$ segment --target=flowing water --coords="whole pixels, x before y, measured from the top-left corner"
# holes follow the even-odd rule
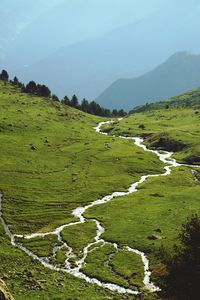
[[[139,181],[134,183],[128,188],[127,192],[115,192],[95,201],[88,205],[83,207],[77,207],[72,213],[79,221],[66,224],[61,226],[50,232],[44,233],[36,233],[28,235],[19,235],[11,233],[11,232],[3,217],[2,208],[2,194],[0,194],[0,218],[6,233],[10,238],[12,245],[22,250],[28,255],[41,263],[45,267],[60,272],[65,272],[74,276],[82,279],[89,283],[95,284],[99,286],[122,294],[126,293],[136,295],[140,293],[139,291],[123,287],[116,284],[103,282],[98,279],[89,277],[82,271],[88,254],[98,248],[106,244],[112,244],[117,254],[119,250],[125,250],[134,253],[140,257],[144,267],[144,276],[143,283],[146,289],[150,292],[154,292],[159,291],[159,287],[155,286],[151,281],[151,273],[149,267],[149,261],[147,256],[141,251],[137,249],[134,249],[128,246],[122,249],[115,243],[108,243],[101,237],[105,230],[98,220],[93,219],[96,225],[96,235],[93,243],[89,243],[83,250],[82,257],[76,260],[75,267],[70,264],[70,259],[75,257],[73,250],[66,242],[62,240],[61,232],[65,228],[85,223],[88,220],[83,216],[86,210],[94,206],[103,204],[116,198],[128,195],[137,192],[137,186],[144,182],[150,177],[168,176],[171,172],[171,168],[181,166],[176,160],[171,158],[173,153],[164,151],[160,152],[156,150],[149,150],[143,143],[143,139],[139,137],[126,137],[120,136],[117,138],[134,140],[135,145],[142,148],[143,150],[151,152],[158,156],[161,161],[167,165],[164,168],[165,172],[163,174],[159,174],[142,176]],[[49,257],[40,257],[35,254],[16,241],[16,238],[32,239],[33,238],[41,238],[50,235],[56,235],[60,246],[55,246],[52,250],[53,254],[53,258],[55,258],[57,253],[60,249],[66,249],[66,258],[64,266],[54,265]],[[112,121],[108,121],[106,122],[101,122],[98,126],[94,128],[96,132],[104,135],[108,134],[100,131],[103,125],[112,123]]]

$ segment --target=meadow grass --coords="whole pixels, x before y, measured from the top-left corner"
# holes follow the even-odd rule
[[[144,271],[144,267],[140,256],[129,251],[123,250],[119,250],[119,252],[114,255],[111,260],[110,263],[114,271],[115,272],[124,278],[128,281],[129,286],[132,286],[143,287]]]
[[[163,165],[155,155],[135,146],[133,141],[97,134],[93,128],[96,124],[104,119],[92,116],[50,100],[21,93],[20,90],[8,84],[4,85],[0,81],[0,171],[0,189],[3,193],[3,215],[12,233],[26,234],[51,231],[59,226],[76,220],[71,213],[75,208],[86,205],[115,191],[126,191],[130,185],[138,180],[142,175],[163,173]],[[127,245],[145,252],[150,259],[150,266],[153,272],[153,278],[159,283],[160,260],[159,249],[162,245],[172,253],[174,243],[178,243],[178,235],[182,225],[191,214],[200,211],[199,199],[200,195],[199,170],[194,173],[187,167],[177,167],[169,176],[150,178],[138,187],[138,192],[121,198],[116,198],[105,204],[93,207],[85,212],[86,218],[99,220],[105,229],[103,239],[117,244],[121,249],[118,254],[110,243],[89,252],[83,271],[90,276],[106,282],[111,282],[127,287],[143,287],[143,265],[139,256],[122,249]],[[0,275],[9,287],[16,300],[55,299],[79,299],[83,300],[102,299],[137,299],[141,297],[121,295],[85,282],[62,272],[55,272],[45,268],[22,252],[12,246],[1,225],[0,228]],[[194,164],[200,153],[199,124],[199,112],[190,108],[173,109],[135,114],[104,128],[111,134],[131,136],[144,136],[146,144],[151,148],[162,135],[185,146],[182,150],[173,155],[179,162],[186,162],[195,155]],[[77,257],[87,244],[94,241],[96,230],[94,221],[90,220],[84,224],[76,225],[64,229],[61,234],[63,238],[73,249]],[[36,238],[29,240],[17,239],[25,246],[39,256],[50,256],[54,246],[59,244],[56,236],[52,235],[43,238]],[[63,248],[57,252],[54,262],[62,265],[66,258],[67,249]],[[157,299],[158,295],[148,295],[142,299]],[[153,240],[152,237],[157,235],[158,239]],[[142,123],[145,129],[139,128]]]
[[[152,173],[156,170],[161,170],[161,165],[153,155],[140,151],[141,160],[138,155],[134,155],[138,150],[131,141],[122,141],[116,138],[106,137],[96,133],[92,128],[100,119],[63,106],[56,102],[23,94],[9,86],[4,87],[1,83],[0,106],[0,137],[1,147],[0,151],[1,159],[0,187],[3,191],[5,200],[3,205],[4,215],[13,232],[22,234],[38,231],[46,232],[60,225],[73,221],[72,210],[79,206],[85,205],[105,195],[117,190],[124,190],[142,174]]]
[[[32,238],[33,239],[16,238],[16,242],[23,245],[26,248],[40,257],[48,257],[52,256],[53,252],[53,247],[56,246],[60,246],[60,243],[59,243],[56,235],[48,235],[48,236]]]
[[[125,118],[119,122],[117,122],[112,126],[104,126],[104,129],[109,131],[112,134],[134,136],[145,136],[147,146],[150,147],[161,137],[167,137],[172,140],[184,145],[183,150],[174,154],[174,157],[180,162],[186,163],[187,162],[196,164],[200,164],[200,114],[199,110],[194,109],[190,108],[175,108],[171,109],[156,110],[140,113],[136,113]],[[144,125],[144,127],[140,129],[140,125]]]
[[[143,287],[144,269],[142,261],[140,256],[130,252],[122,249],[117,252],[112,244],[105,244],[100,247],[95,249],[89,253],[86,260],[86,264],[83,269],[83,270],[88,276],[97,278],[102,281],[117,284],[127,288],[137,289]]]
[[[93,221],[89,220],[82,224],[75,225],[65,228],[61,233],[62,238],[73,250],[74,254],[78,255],[79,256],[83,251],[84,247],[85,247],[90,243],[95,242],[96,230],[97,232],[96,223]]]
[[[86,259],[86,264],[84,268],[83,269],[84,273],[91,277],[94,277],[99,279],[100,281],[114,283],[123,286],[127,287],[127,281],[122,277],[121,277],[112,270],[110,263],[109,265],[110,256],[114,255],[116,251],[115,250],[114,246],[111,244],[105,244],[103,246],[93,250],[93,251],[89,253]]]
[[[79,111],[50,100],[21,93],[20,90],[8,84],[6,86],[0,81],[0,171],[0,189],[3,194],[3,215],[12,233],[27,234],[52,231],[56,227],[76,220],[71,213],[73,209],[87,204],[115,191],[126,191],[131,184],[139,179],[142,175],[163,172],[163,165],[154,154],[148,153],[133,145],[133,141],[123,140],[95,133],[94,126],[104,119],[85,114]],[[67,274],[50,271],[31,259],[25,254],[11,245],[2,228],[0,238],[1,242],[0,253],[1,264],[0,269],[0,276],[4,278],[15,298],[20,300],[31,299],[102,299],[129,299],[129,296],[119,295],[84,282]],[[45,238],[22,241],[31,250],[41,256],[50,254],[54,239]],[[76,230],[66,234],[67,238],[79,252],[78,246],[74,243],[76,236]],[[88,236],[77,231],[81,248],[85,244]],[[57,254],[56,261],[63,263],[66,251],[62,251]],[[32,276],[29,281],[27,270],[31,270]],[[42,283],[38,285],[33,283],[33,279]]]
[[[84,214],[89,218],[97,218],[102,223],[106,230],[103,236],[107,241],[116,242],[122,247],[127,245],[145,252],[150,259],[150,266],[155,274],[160,264],[159,250],[162,245],[172,254],[174,244],[178,244],[178,238],[182,224],[186,222],[187,218],[194,213],[200,213],[199,196],[200,198],[200,184],[193,175],[190,168],[186,167],[181,167],[173,169],[171,175],[164,177],[158,177],[150,178],[144,183],[139,186],[138,192],[105,204],[95,208],[91,208]],[[156,240],[152,236],[159,237]]]
[[[134,297],[119,295],[108,290],[102,289],[95,285],[89,284],[65,273],[52,271],[41,266],[41,264],[33,260],[21,251],[13,247],[11,247],[9,238],[6,237],[3,228],[0,223],[0,276],[7,284],[15,299],[16,300],[33,300],[37,299],[46,300],[59,300],[70,299],[75,300],[79,299],[90,300],[98,300],[113,299],[117,300],[124,299],[132,300]]]
[[[63,248],[58,249],[56,253],[55,257],[50,258],[50,262],[55,265],[58,265],[62,267],[65,265],[66,257],[67,259],[66,252],[67,251],[66,247],[61,247]]]

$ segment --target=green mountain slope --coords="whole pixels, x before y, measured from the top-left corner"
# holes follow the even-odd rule
[[[200,109],[200,89],[195,89],[197,90],[192,90],[177,96],[175,96],[171,98],[164,101],[154,102],[150,103],[146,103],[145,105],[138,106],[133,109],[130,113],[142,112],[147,111],[163,109],[182,108],[187,108]]]
[[[83,248],[93,241],[96,235],[96,219],[106,230],[100,234],[107,243],[100,241],[89,252],[82,270],[84,274],[104,282],[142,291],[143,295],[135,296],[121,294],[85,281],[58,269],[54,270],[44,266],[39,262],[11,244],[10,238],[6,235],[4,223],[0,222],[0,276],[16,300],[53,299],[57,300],[72,299],[88,300],[107,299],[140,299],[151,300],[160,298],[159,293],[149,294],[143,289],[144,267],[139,256],[127,250],[127,246],[143,251],[149,258],[153,281],[159,286],[165,271],[160,259],[159,248],[163,246],[173,253],[173,245],[177,242],[181,224],[193,213],[200,212],[199,198],[200,194],[200,169],[192,164],[200,164],[199,110],[188,107],[162,109],[133,114],[121,120],[117,120],[111,125],[105,125],[103,129],[113,136],[101,135],[92,128],[105,119],[89,115],[51,100],[21,93],[20,90],[7,83],[6,86],[0,81],[0,190],[2,195],[1,214],[12,234],[20,234],[15,240],[40,258],[49,259],[51,263],[61,266],[64,264],[68,250],[64,247],[54,253],[60,242],[52,231],[61,225],[80,220],[71,213],[74,209],[79,208],[116,191],[127,191],[131,184],[136,183],[144,175],[164,174],[164,165],[156,155],[134,145],[133,141],[120,138],[117,135],[130,136],[143,136],[148,147],[171,150],[176,151],[173,157],[182,163],[191,164],[174,167],[168,176],[151,177],[137,185],[137,192],[121,197],[115,196],[111,201],[90,207],[85,211],[84,216],[87,220],[83,223],[75,224],[61,230],[60,237],[73,249],[74,255],[69,259],[72,265],[76,265],[76,259],[81,258]],[[40,235],[27,238],[27,236],[36,232]],[[42,237],[41,233],[48,232],[52,233]]]
[[[96,100],[100,104],[110,108],[119,107],[129,110],[136,106],[144,104],[146,102],[153,102],[166,99],[173,96],[184,92],[190,89],[197,88],[200,86],[200,55],[191,55],[185,52],[181,52],[175,54],[162,64],[155,69],[139,77],[131,79],[121,79],[116,81],[103,92]]]
[[[98,199],[115,191],[125,191],[132,183],[137,181],[142,175],[162,172],[163,164],[152,154],[139,149],[129,140],[122,140],[101,135],[95,132],[93,128],[101,119],[62,105],[47,99],[24,94],[11,85],[0,82],[0,158],[0,189],[3,195],[2,214],[12,233],[29,234],[36,232],[46,232],[54,229],[58,226],[77,220],[72,216],[72,210]],[[19,250],[12,246],[1,225],[0,226],[0,238],[1,242],[0,253],[0,275],[8,286],[15,299],[23,300],[28,299],[38,299],[38,294],[43,299],[110,299],[122,299],[121,295],[85,282],[65,273],[49,270]],[[99,275],[103,281],[116,283],[127,284],[125,273],[114,276],[108,267],[104,267],[109,257],[108,253],[112,250],[102,248],[102,259],[99,263],[99,269],[104,268]],[[55,245],[55,239],[50,237],[42,240],[36,239],[31,240],[27,247],[43,256],[52,251],[51,245]],[[63,236],[76,248],[76,229],[75,232],[63,232]],[[79,233],[80,244],[84,244],[93,233],[93,229],[88,222],[89,233]],[[134,282],[134,277],[138,276],[137,285],[141,286],[141,268],[139,267],[129,278]],[[94,275],[95,267],[89,260],[86,271],[88,275]],[[58,260],[63,261],[64,253],[59,252]],[[126,269],[130,267],[128,261]]]
[[[135,113],[124,119],[120,122],[118,122],[110,128],[103,128],[113,134],[121,134],[129,136],[143,136],[146,144],[150,147],[158,149],[161,149],[175,152],[174,157],[181,163],[200,164],[200,141],[199,137],[200,133],[199,125],[200,115],[200,111],[190,107],[177,107],[166,109],[166,108],[147,111],[139,113]],[[197,89],[197,100],[199,91]],[[158,107],[156,103],[154,107]],[[185,94],[186,99],[188,94]],[[193,92],[194,96],[195,92]]]
[[[193,165],[196,164],[200,165],[200,111],[189,107],[179,108],[170,108],[172,109],[153,110],[140,113],[135,113],[125,118],[119,122],[114,123],[110,126],[104,126],[104,130],[111,135],[136,136],[143,136],[145,144],[150,148],[163,150],[174,151],[173,157],[179,162],[185,164],[172,169],[171,174],[165,177],[158,177],[150,178],[144,184],[140,185],[137,193],[118,199],[114,202],[110,202],[96,209],[92,208],[87,212],[87,217],[93,218],[97,217],[105,227],[110,229],[104,235],[105,238],[122,244],[128,241],[131,246],[141,248],[148,252],[153,270],[153,276],[154,282],[160,282],[165,271],[165,267],[160,260],[160,247],[163,246],[170,253],[174,253],[173,245],[176,244],[179,248],[178,238],[181,226],[193,213],[200,214],[200,206],[199,202],[200,192],[200,168]],[[127,222],[121,220],[120,215],[126,216]],[[166,299],[162,295],[160,299]],[[190,167],[186,164],[190,163]]]

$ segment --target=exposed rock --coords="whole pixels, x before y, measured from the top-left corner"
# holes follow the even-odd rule
[[[36,151],[38,149],[36,147],[32,145],[31,148],[31,150]]]
[[[145,129],[145,125],[143,124],[141,124],[137,127],[143,130]]]
[[[200,182],[200,172],[196,170],[192,170],[192,174],[194,175],[194,178],[196,182]]]
[[[157,235],[153,235],[146,237],[150,240],[162,240],[164,237]]]
[[[106,150],[107,150],[111,149],[110,145],[108,143],[104,143],[104,146]]]
[[[159,228],[157,229],[156,229],[153,231],[160,233],[163,231]]]
[[[26,287],[28,289],[42,290],[42,288],[40,282],[35,280],[34,278],[28,278],[30,279],[26,279],[24,283],[24,287]]]
[[[39,280],[37,281],[41,284],[48,282],[45,280]]]
[[[0,279],[0,300],[14,300],[14,299],[10,293],[6,285],[3,280]]]

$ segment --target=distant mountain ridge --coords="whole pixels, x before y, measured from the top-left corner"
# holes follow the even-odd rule
[[[11,70],[19,69],[32,64],[46,58],[50,55],[63,47],[93,38],[98,37],[126,24],[137,21],[163,6],[159,0],[149,0],[148,3],[144,0],[89,0],[51,0],[50,3],[53,1],[57,3],[52,9],[49,9],[42,13],[32,22],[21,33],[8,49],[6,57],[6,61]],[[36,1],[40,2],[49,1],[47,0],[29,0],[32,2]],[[38,10],[41,10],[41,4],[38,3]],[[19,2],[19,0],[6,0],[9,1],[15,1]],[[29,4],[22,6],[25,7],[29,6]],[[38,44],[39,42],[39,47],[34,47]],[[116,5],[112,5],[114,1]]]
[[[193,55],[186,52],[178,52],[172,56],[162,64],[153,70],[140,77],[131,79],[120,79],[116,81],[103,92],[96,100],[100,105],[105,105],[109,108],[115,107],[119,108],[122,107],[125,109],[129,110],[136,106],[141,105],[147,102],[153,102],[163,100],[179,94],[191,89],[198,88],[200,85],[200,55]]]
[[[109,32],[101,36],[96,36],[83,41],[60,48],[52,54],[37,62],[26,67],[15,71],[23,82],[34,80],[46,84],[60,97],[67,95],[70,97],[75,92],[79,98],[94,99],[113,82],[119,78],[131,78],[139,76],[156,67],[176,52],[185,50],[195,53],[200,52],[200,43],[198,37],[200,34],[200,5],[198,1],[189,2],[176,0],[178,1],[167,1],[165,7],[155,11],[149,15],[136,22],[133,22]],[[22,51],[17,51],[22,57],[23,51],[28,53],[26,43],[25,48],[21,47]],[[32,49],[36,48],[34,52],[38,51],[40,47],[35,47],[37,40],[31,48],[31,55]],[[25,41],[30,47],[32,39],[32,35],[28,34],[31,39]],[[10,57],[18,62],[14,53]],[[45,34],[40,39],[46,41]],[[58,46],[56,38],[54,45]],[[48,43],[45,42],[47,48],[49,49]],[[124,107],[123,102],[119,107]],[[127,108],[132,108],[134,103]],[[52,32],[49,28],[47,32]],[[94,22],[91,21],[91,27]],[[143,0],[144,6],[146,1]]]
[[[43,1],[37,0],[32,1],[22,0],[1,0],[0,19],[0,64],[4,66],[8,53],[8,49],[12,46],[19,37],[22,32],[28,27],[30,23],[34,22],[35,19],[45,11],[51,8],[55,3],[60,0],[41,0]],[[16,58],[16,53],[17,49],[14,49],[13,54],[13,62]],[[8,59],[11,60],[11,58]]]

